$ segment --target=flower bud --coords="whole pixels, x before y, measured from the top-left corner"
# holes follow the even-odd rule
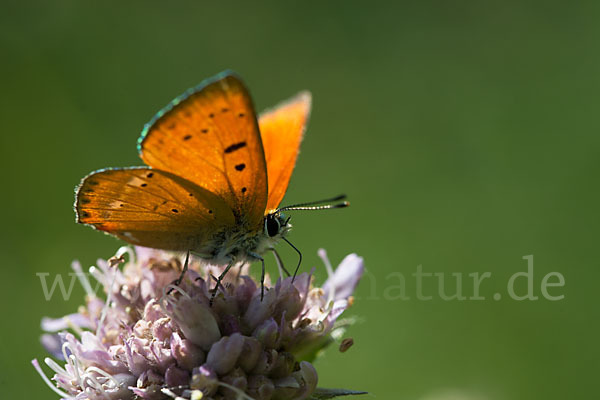
[[[219,339],[221,335],[216,321],[208,306],[204,304],[196,302],[190,298],[185,297],[181,297],[177,303],[173,312],[173,317],[186,338],[203,349],[208,350],[211,345]]]
[[[253,335],[256,339],[260,341],[265,347],[270,348],[275,348],[278,338],[279,328],[273,317],[261,323],[254,331]]]
[[[263,375],[251,375],[248,379],[248,392],[250,396],[256,400],[269,400],[272,398],[275,388],[275,387],[272,381]]]
[[[290,375],[294,368],[296,361],[292,354],[285,352],[279,352],[276,361],[275,361],[270,373],[270,376],[275,379],[282,378]]]
[[[243,348],[240,356],[238,362],[238,364],[244,371],[249,372],[255,367],[259,357],[261,353],[262,348],[261,344],[257,339],[250,337],[245,337]]]
[[[261,293],[256,293],[251,300],[243,317],[243,321],[250,330],[254,330],[261,322],[273,316],[273,312],[277,304],[277,295],[274,290],[266,291],[262,300],[260,294]]]
[[[300,369],[292,374],[300,384],[300,390],[296,392],[296,396],[295,399],[299,400],[308,398],[312,394],[316,388],[318,383],[318,376],[316,371],[314,367],[309,363],[303,360],[300,364]]]
[[[195,366],[203,364],[206,358],[205,354],[202,350],[187,339],[183,339],[177,332],[174,332],[171,337],[170,343],[171,353],[177,362],[178,365],[188,370],[192,370]]]
[[[278,355],[276,350],[272,349],[268,350],[262,352],[259,356],[258,360],[255,367],[251,373],[257,374],[268,375],[271,371],[274,365],[277,360]]]
[[[220,375],[226,374],[228,372],[234,367],[243,348],[244,343],[244,339],[242,335],[238,333],[236,333],[230,336],[222,338],[212,346],[207,356],[207,364],[212,367],[215,372]]]
[[[190,375],[189,372],[183,369],[179,368],[174,364],[173,364],[167,368],[165,374],[165,382],[166,386],[171,387],[185,386],[189,384]]]

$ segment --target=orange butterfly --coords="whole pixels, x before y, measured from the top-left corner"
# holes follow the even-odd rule
[[[192,252],[214,264],[227,265],[218,282],[235,262],[261,260],[264,274],[264,260],[261,255],[282,239],[291,244],[285,237],[292,226],[281,211],[299,209],[318,209],[344,207],[347,203],[314,207],[321,202],[342,200],[344,196],[323,201],[278,208],[288,186],[310,111],[311,97],[310,92],[303,92],[257,118],[248,92],[241,80],[232,72],[223,72],[174,100],[145,126],[138,142],[139,155],[149,167],[116,168],[96,171],[85,177],[77,188],[75,206],[78,221],[137,245],[168,250]]]

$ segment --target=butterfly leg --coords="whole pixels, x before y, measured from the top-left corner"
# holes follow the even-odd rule
[[[299,249],[294,246],[289,240],[284,237],[282,239],[287,243],[297,252],[299,256],[299,260],[293,275],[292,282],[293,282],[296,276],[302,261],[302,254]]]
[[[273,252],[276,262],[277,263],[280,275],[282,278],[284,273],[289,277],[291,275],[287,269],[285,268],[282,260],[276,249],[273,248],[269,249]]]
[[[176,286],[179,286],[183,280],[184,277],[188,269],[190,253],[190,252],[188,249],[186,256],[183,268],[181,273],[179,277],[172,283]]]
[[[221,284],[221,282],[230,269],[234,264],[235,260],[232,258],[227,266],[219,276],[216,280],[216,284],[215,287],[212,292],[209,304],[212,306],[215,297]]]
[[[190,253],[190,251],[188,250],[182,271],[177,279],[172,282],[172,285],[179,286],[183,280],[184,277],[188,269]],[[168,294],[172,294],[170,293],[175,289],[171,288],[168,292]]]
[[[263,300],[264,296],[264,290],[265,270],[265,263],[264,258],[259,255],[259,254],[251,252],[247,253],[253,257],[261,261],[262,266],[261,277],[261,301]]]

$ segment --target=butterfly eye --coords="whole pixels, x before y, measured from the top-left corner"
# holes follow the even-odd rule
[[[280,229],[280,224],[276,217],[270,215],[266,217],[265,226],[268,235],[269,237],[273,237],[277,235],[279,233]]]

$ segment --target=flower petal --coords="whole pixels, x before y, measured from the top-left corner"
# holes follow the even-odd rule
[[[333,293],[333,300],[344,299],[352,295],[364,271],[364,265],[363,258],[358,256],[355,254],[350,254],[344,258],[333,274],[325,283],[323,286],[324,293],[328,297]]]

